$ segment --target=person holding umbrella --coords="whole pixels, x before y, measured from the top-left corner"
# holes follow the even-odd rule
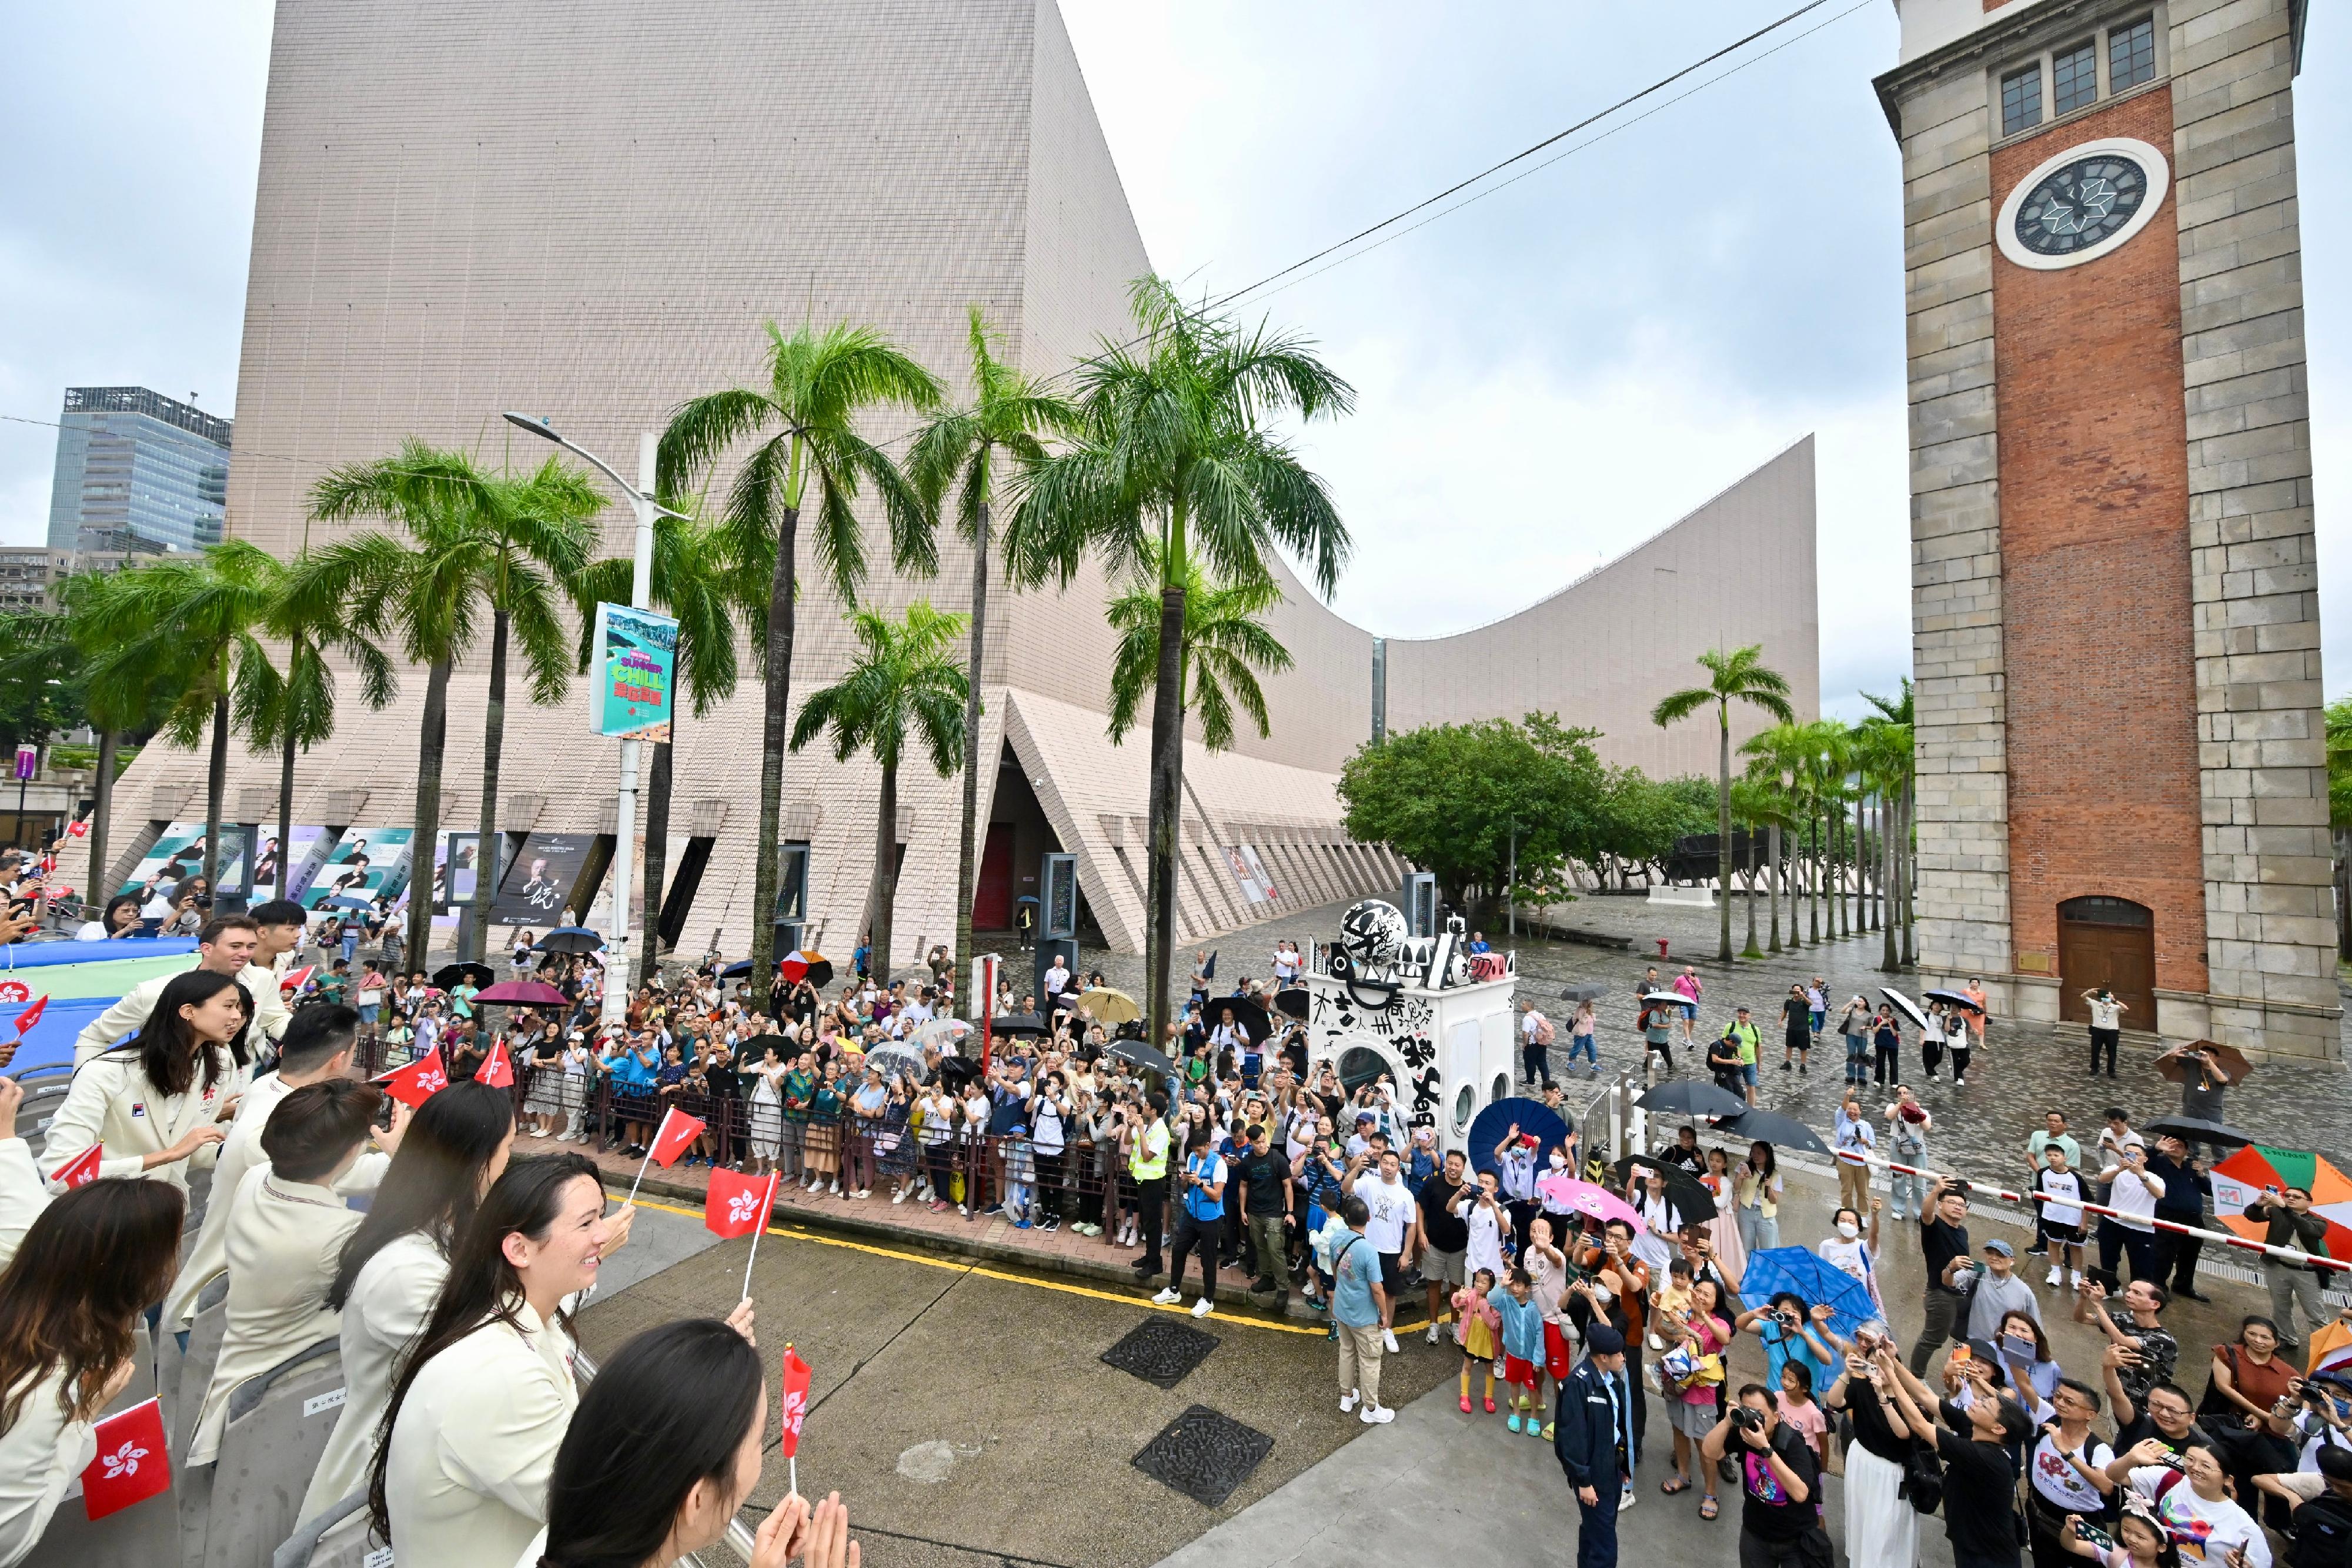
[[[1680,1006],[1652,996],[1644,996],[1637,1027],[1643,1033],[1645,1044],[1644,1070],[1646,1074],[1653,1061],[1663,1061],[1665,1074],[1671,1076],[1675,1071],[1672,1046],[1672,1026]]]

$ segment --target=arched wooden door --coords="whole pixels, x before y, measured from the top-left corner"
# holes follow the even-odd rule
[[[2104,984],[2129,1009],[2123,1018],[2126,1028],[2151,1030],[2156,1027],[2153,914],[2147,907],[2125,899],[2101,895],[2080,897],[2062,902],[2057,911],[2062,1019],[2088,1024],[2089,1011],[2081,993]]]

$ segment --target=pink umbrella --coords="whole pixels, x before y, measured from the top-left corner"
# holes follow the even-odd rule
[[[567,1002],[563,993],[553,986],[539,981],[510,981],[499,983],[478,991],[474,999],[477,1004],[503,1005],[562,1006]]]
[[[1559,1206],[1604,1221],[1620,1218],[1633,1225],[1638,1234],[1647,1230],[1639,1212],[1599,1186],[1560,1175],[1546,1176],[1537,1184],[1538,1195]]]

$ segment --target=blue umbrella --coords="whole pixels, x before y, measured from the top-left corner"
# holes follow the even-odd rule
[[[1484,1172],[1496,1170],[1495,1149],[1516,1122],[1522,1135],[1535,1135],[1538,1155],[1565,1142],[1572,1129],[1568,1120],[1537,1100],[1515,1097],[1496,1101],[1476,1114],[1464,1140],[1474,1171]],[[1352,1116],[1354,1112],[1343,1106],[1342,1117]]]
[[[1781,1290],[1794,1292],[1810,1305],[1828,1304],[1832,1308],[1831,1329],[1847,1339],[1863,1324],[1882,1320],[1883,1315],[1862,1281],[1802,1247],[1781,1247],[1749,1253],[1739,1283],[1740,1297],[1752,1303],[1765,1301]]]
[[[324,906],[360,910],[366,910],[373,907],[373,900],[348,895],[338,895],[324,901]]]

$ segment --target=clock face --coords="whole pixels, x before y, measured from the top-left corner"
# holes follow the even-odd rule
[[[2131,158],[2118,153],[2102,153],[2073,161],[2045,176],[2028,192],[2015,219],[2015,237],[2028,249],[2041,256],[2063,256],[2096,246],[2122,231],[2147,198],[2151,185],[2146,171]]]

